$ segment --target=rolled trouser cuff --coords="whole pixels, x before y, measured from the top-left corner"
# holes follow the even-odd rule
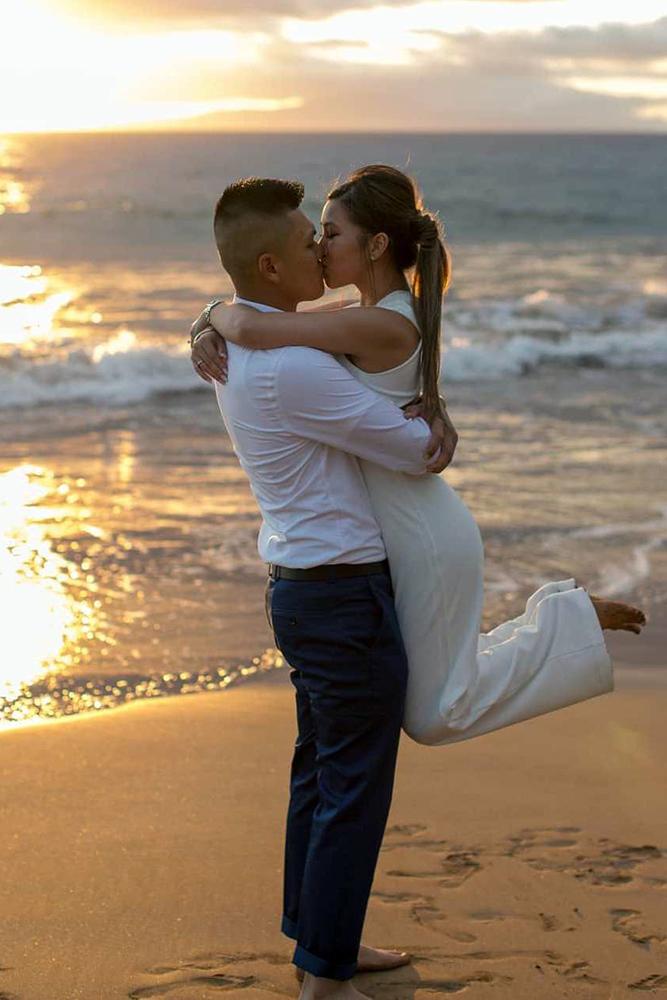
[[[297,944],[293,955],[292,962],[301,968],[315,976],[341,980],[347,980],[353,977],[357,969],[358,962],[342,963],[332,961],[318,957],[301,946]]]
[[[298,935],[297,926],[296,922],[292,920],[287,916],[283,915],[281,923],[281,929],[282,933],[291,938],[297,941]]]

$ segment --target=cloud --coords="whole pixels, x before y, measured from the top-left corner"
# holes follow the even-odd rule
[[[602,131],[660,130],[665,125],[664,81],[667,75],[667,17],[649,24],[604,24],[596,28],[574,27],[497,33],[406,31],[395,42],[379,40],[373,33],[365,42],[357,38],[319,38],[303,42],[274,34],[244,84],[244,95],[267,95],[279,87],[279,95],[303,95],[304,103],[300,109],[287,108],[270,116],[244,115],[244,127],[371,131],[593,130]],[[235,127],[230,116],[211,116],[201,122],[206,127]],[[215,66],[209,65],[206,92],[215,92]]]
[[[539,32],[519,32],[491,34],[476,32],[457,34],[437,33],[450,51],[455,51],[470,64],[495,69],[516,68],[517,60],[533,65],[548,65],[557,59],[591,65],[598,63],[602,65],[632,66],[636,70],[639,65],[665,59],[667,51],[667,16],[651,23],[632,25],[617,23],[607,23],[595,28],[585,27],[548,27]]]
[[[270,113],[259,106],[246,114],[216,113],[191,122],[193,127],[358,130],[610,130],[663,129],[666,120],[663,83],[667,74],[667,16],[649,23],[574,24],[526,29],[511,28],[520,18],[502,20],[503,31],[490,28],[501,7],[521,11],[552,8],[560,19],[572,6],[570,0],[515,0],[501,4],[488,0],[408,5],[402,0],[384,3],[382,11],[374,0],[355,0],[354,5],[320,0],[191,0],[166,0],[154,6],[161,26],[174,31],[174,45],[186,49],[174,30],[189,20],[203,35],[226,25],[242,47],[253,32],[261,37],[257,53],[245,73],[231,71],[224,53],[203,51],[199,43],[148,80],[138,97],[147,100],[302,99],[303,105],[288,102]],[[85,0],[59,0],[90,15],[116,17],[119,30],[134,31],[140,7],[134,0]],[[487,24],[487,30],[469,30],[467,8],[490,12],[488,22],[473,17],[473,23]],[[439,13],[455,8],[464,18],[444,32],[439,24],[450,22]],[[626,17],[635,17],[651,0],[635,0]],[[578,9],[584,13],[594,8],[581,0]]]
[[[544,131],[607,131],[660,130],[662,122],[658,114],[651,118],[645,109],[656,106],[639,97],[587,92],[570,86],[541,68],[537,59],[527,68],[520,58],[521,48],[517,49],[514,66],[506,62],[502,70],[482,71],[484,60],[480,52],[477,61],[445,60],[440,52],[417,59],[413,64],[400,66],[345,64],[324,57],[320,47],[302,47],[297,62],[292,45],[275,43],[265,68],[257,67],[253,84],[266,92],[268,78],[278,79],[283,93],[301,93],[305,102],[300,110],[284,110],[270,117],[244,115],[243,126],[247,128],[335,131]],[[200,126],[211,128],[235,128],[229,116],[213,116],[201,120]]]
[[[258,18],[278,20],[284,17],[298,18],[310,21],[334,16],[342,12],[389,8],[403,8],[408,16],[412,8],[429,5],[429,0],[161,0],[153,5],[140,5],[134,0],[56,0],[60,9],[84,18],[121,22],[127,29],[141,25],[172,27],[185,26],[219,26],[232,20],[241,18],[249,24]],[[485,17],[488,10],[493,7],[540,12],[541,17],[546,9],[557,19],[561,12],[575,3],[580,6],[583,0],[431,0],[430,7],[437,8],[446,19],[450,18],[455,8],[469,8],[471,18]],[[635,0],[635,3],[652,3],[656,0]],[[584,0],[589,4],[595,0]]]
[[[664,121],[664,99],[667,93],[667,16],[652,23],[636,25],[609,23],[597,27],[547,28],[538,33],[517,32],[492,35],[471,32],[455,35],[440,34],[442,57],[467,66],[487,80],[501,81],[518,77],[531,77],[531,88],[536,80],[563,90],[598,95],[618,100],[617,108],[622,117],[629,112],[636,119]]]
[[[88,19],[115,21],[122,23],[125,28],[135,28],[143,25],[154,29],[157,24],[162,27],[217,26],[241,18],[249,24],[260,18],[278,19],[284,17],[311,19],[330,15],[338,10],[345,10],[351,7],[365,9],[379,6],[377,0],[354,0],[332,4],[331,0],[254,0],[250,3],[244,0],[163,0],[151,7],[138,5],[135,0],[59,0],[61,9]],[[405,6],[405,0],[381,0],[384,6]],[[518,3],[534,2],[534,0],[511,0]]]

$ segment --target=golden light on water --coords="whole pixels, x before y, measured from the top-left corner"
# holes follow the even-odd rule
[[[116,354],[123,354],[135,348],[137,344],[137,339],[136,335],[133,331],[124,328],[107,341],[95,346],[92,352],[93,361],[97,364],[106,356],[112,356]]]
[[[78,296],[78,289],[59,286],[55,280],[47,278],[39,266],[0,265],[0,305],[2,309],[2,323],[0,331],[0,341],[6,345],[26,345],[44,339],[50,339],[58,313],[73,302]]]
[[[29,191],[25,185],[16,175],[16,169],[19,164],[19,158],[16,144],[7,139],[0,138],[0,216],[8,213],[25,214],[31,212],[31,203]]]
[[[30,203],[25,189],[21,182],[13,180],[3,180],[0,184],[0,215],[10,212],[20,213],[24,214],[30,212]]]
[[[136,465],[137,453],[136,435],[134,431],[125,430],[119,432],[116,453],[116,471],[118,481],[124,484],[128,484],[132,481]]]
[[[39,265],[29,266],[16,266],[0,265],[0,306],[5,306],[44,292],[47,286],[46,280],[42,274],[42,269]]]
[[[66,589],[66,582],[76,579],[80,571],[59,555],[44,523],[58,518],[60,505],[67,504],[70,487],[65,483],[57,484],[47,468],[25,464],[0,475],[0,605],[3,611],[2,660],[0,667],[0,696],[6,697],[37,678],[58,663],[62,667],[66,646],[74,648],[94,629],[95,609],[90,601],[73,599]],[[48,497],[53,501],[49,506],[42,502]],[[78,517],[86,513],[79,509]],[[69,508],[66,516],[73,517]]]
[[[136,432],[124,428],[112,437],[113,452],[102,451],[100,461],[105,477],[102,490],[86,477],[58,475],[51,466],[23,463],[0,474],[0,599],[4,624],[0,633],[0,729],[114,707],[135,699],[222,689],[243,678],[284,665],[275,649],[268,649],[248,663],[234,666],[213,664],[194,670],[183,669],[190,651],[190,638],[173,632],[173,611],[161,603],[160,592],[152,591],[149,613],[141,565],[152,558],[146,539],[135,537],[134,526],[137,494],[133,491],[138,453]],[[158,523],[183,512],[182,500],[159,496]],[[163,536],[158,527],[158,547],[180,547],[179,541]],[[167,627],[170,637],[162,644],[161,629]]]

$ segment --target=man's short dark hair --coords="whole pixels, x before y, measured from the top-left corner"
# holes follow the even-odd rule
[[[279,251],[287,231],[285,224],[288,214],[300,207],[304,194],[304,185],[299,181],[268,178],[249,177],[241,179],[227,186],[216,203],[214,217],[214,234],[222,265],[235,281],[251,275],[261,253]]]

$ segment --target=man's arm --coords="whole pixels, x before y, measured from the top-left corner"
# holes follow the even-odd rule
[[[278,365],[276,378],[277,402],[286,425],[297,435],[335,447],[393,470],[419,476],[427,472],[425,452],[431,436],[428,424],[421,418],[407,420],[400,408],[362,383],[329,354],[310,348],[286,349]]]

